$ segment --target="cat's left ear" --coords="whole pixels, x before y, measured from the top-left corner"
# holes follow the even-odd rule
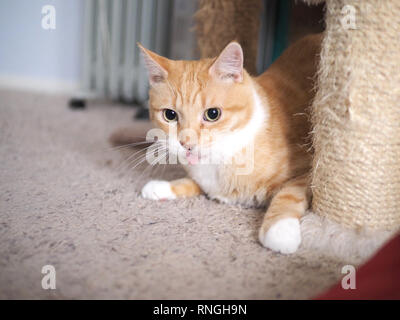
[[[145,48],[139,43],[137,44],[141,50],[143,58],[147,68],[149,79],[150,85],[153,86],[167,79],[168,73],[167,69],[168,67],[168,59],[158,55],[155,53]]]
[[[221,80],[226,80],[234,82],[242,82],[243,78],[243,51],[239,43],[235,42],[231,42],[225,47],[221,53],[214,62],[209,69],[209,74]]]

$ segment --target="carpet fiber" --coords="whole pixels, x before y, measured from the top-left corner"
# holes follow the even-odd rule
[[[374,237],[349,231],[328,223],[311,213],[301,222],[304,241],[297,253],[287,256],[274,253],[260,246],[257,240],[257,233],[263,214],[261,210],[241,208],[217,203],[202,196],[193,199],[158,202],[142,199],[139,195],[140,188],[151,177],[170,179],[183,176],[182,169],[170,166],[150,167],[144,164],[136,167],[127,158],[134,152],[140,152],[130,160],[140,157],[142,150],[113,150],[107,140],[112,131],[122,126],[134,125],[132,118],[134,109],[99,101],[92,101],[86,110],[68,110],[66,97],[6,91],[0,91],[0,298],[53,298],[192,299],[291,299],[308,298],[318,294],[342,277],[341,268],[347,264],[358,264],[387,238],[387,234]],[[41,272],[43,265],[54,265],[56,272],[56,290],[44,290],[40,284],[43,276]]]

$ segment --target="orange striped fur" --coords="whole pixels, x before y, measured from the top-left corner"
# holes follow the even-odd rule
[[[152,192],[166,193],[166,198],[194,196],[204,192],[211,198],[230,203],[263,206],[271,200],[260,230],[260,240],[263,245],[281,253],[290,253],[295,251],[300,243],[296,222],[309,207],[310,193],[308,176],[311,165],[310,142],[310,126],[307,109],[314,96],[313,81],[316,71],[321,39],[321,35],[311,35],[290,46],[270,68],[258,77],[252,77],[242,68],[243,58],[240,46],[236,43],[229,44],[218,58],[195,61],[172,61],[141,47],[148,68],[151,87],[150,92],[150,116],[155,125],[168,133],[172,125],[178,133],[190,128],[200,138],[205,131],[215,132],[206,143],[196,142],[193,147],[188,149],[185,141],[174,140],[177,148],[189,158],[193,149],[198,150],[196,154],[201,158],[203,150],[214,151],[221,159],[232,158],[244,152],[248,140],[254,143],[251,170],[245,174],[237,174],[239,165],[220,163],[207,165],[197,164],[184,166],[188,174],[187,178],[170,182],[170,191],[166,183],[158,192],[154,183]],[[206,109],[216,107],[221,110],[221,117],[215,122],[205,121],[203,116]],[[165,121],[163,114],[165,108],[175,111],[179,119],[173,123]],[[152,198],[144,189],[142,193],[145,197]]]

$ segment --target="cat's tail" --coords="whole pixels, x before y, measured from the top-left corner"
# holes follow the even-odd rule
[[[153,128],[153,125],[148,121],[138,121],[127,127],[122,127],[117,129],[110,135],[109,140],[110,144],[114,146],[126,146],[130,145],[140,147],[147,147],[146,140],[146,135],[149,130]]]

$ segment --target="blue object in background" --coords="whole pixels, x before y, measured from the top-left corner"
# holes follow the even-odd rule
[[[277,59],[287,47],[288,43],[288,35],[289,17],[290,5],[289,0],[281,0],[277,2],[276,13],[276,18],[275,35],[274,37],[275,39],[273,48],[272,59],[271,63]]]
[[[266,70],[282,53],[288,45],[289,20],[290,6],[289,0],[263,0],[263,9],[260,18],[261,22],[260,27],[259,42],[257,64],[257,72],[260,74]]]

